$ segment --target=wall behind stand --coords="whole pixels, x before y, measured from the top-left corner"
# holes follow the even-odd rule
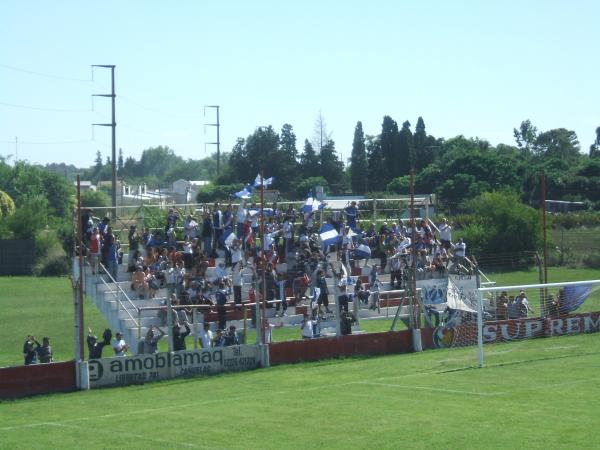
[[[269,345],[270,363],[272,365],[310,361],[347,356],[392,354],[397,353],[408,353],[413,351],[411,333],[409,329],[396,332],[391,332],[360,334],[307,340],[273,343]]]
[[[76,390],[76,381],[75,362],[72,361],[47,364],[42,364],[4,368],[0,368],[0,399],[24,397],[39,394],[45,394],[59,392],[68,392]]]

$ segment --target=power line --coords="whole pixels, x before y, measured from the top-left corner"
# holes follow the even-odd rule
[[[120,94],[120,99],[125,101],[139,108],[152,112],[176,118],[196,118],[200,117],[200,114],[176,114],[149,107],[130,99]]]
[[[37,110],[39,111],[62,112],[70,112],[77,113],[88,112],[92,112],[92,110],[85,110],[65,109],[49,108],[26,105],[15,104],[4,102],[0,102],[0,105],[5,106],[23,109]]]
[[[20,68],[4,64],[0,64],[0,67],[3,68],[15,71],[48,78],[64,80],[68,81],[87,82],[93,82],[93,78],[86,79],[76,78],[44,73],[25,69]]]
[[[18,143],[20,145],[52,145],[75,144],[84,143],[95,142],[89,139],[87,140],[83,140],[61,141],[44,141],[46,142],[40,141],[35,142],[33,141],[23,141],[19,140]],[[14,144],[15,141],[0,140],[0,143],[5,144]]]

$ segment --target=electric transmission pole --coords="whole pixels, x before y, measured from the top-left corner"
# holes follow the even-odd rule
[[[206,108],[216,108],[216,123],[204,123],[205,127],[208,126],[216,126],[216,142],[208,142],[204,145],[216,145],[217,149],[217,175],[221,174],[220,173],[220,130],[219,105],[205,105],[204,108],[204,113],[206,116]]]
[[[116,97],[115,92],[115,73],[114,75],[115,65],[92,65],[92,67],[111,68],[111,94],[95,94],[92,96],[105,97],[110,97],[112,104],[112,123],[94,123],[93,126],[106,126],[112,128],[112,154],[111,158],[112,178],[112,187],[111,191],[112,207],[112,215],[113,221],[116,217],[116,189],[117,191],[116,183],[117,179],[116,174],[116,130],[115,107],[115,101]]]

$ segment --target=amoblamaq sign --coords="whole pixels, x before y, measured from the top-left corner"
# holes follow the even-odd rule
[[[260,347],[256,345],[241,345],[221,348],[141,355],[92,360],[88,361],[90,388],[106,386],[126,385],[179,377],[188,377],[214,374],[227,371],[237,371],[254,369],[260,366]]]

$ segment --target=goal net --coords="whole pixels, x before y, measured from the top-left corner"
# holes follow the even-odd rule
[[[523,345],[524,340],[596,332],[600,331],[600,280],[507,286],[482,287],[478,289],[476,321],[478,360],[478,365],[504,364],[512,361],[554,357],[560,357],[564,354],[571,354],[587,350],[553,340],[540,340],[531,345]]]

